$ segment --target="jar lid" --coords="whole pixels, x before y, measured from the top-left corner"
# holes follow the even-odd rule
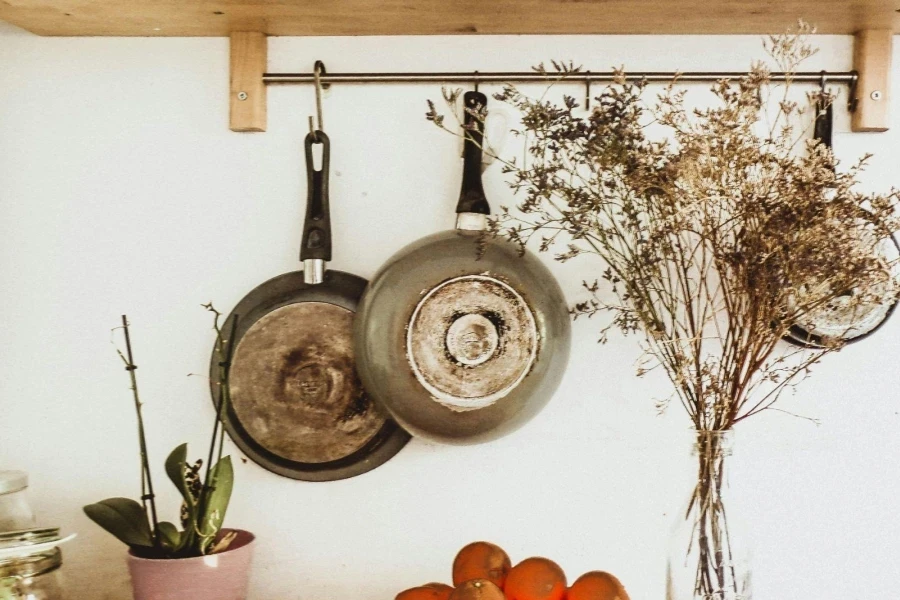
[[[0,559],[0,578],[13,577],[32,577],[41,575],[54,570],[60,567],[62,562],[62,555],[61,551],[57,546],[48,550],[41,552],[24,556],[15,557]]]
[[[0,533],[0,560],[29,556],[48,551],[75,538],[77,534],[71,534],[65,537],[60,537],[59,528],[52,527]]]
[[[0,533],[0,549],[35,545],[60,540],[59,528],[38,528],[5,532]]]
[[[28,486],[28,478],[27,473],[20,471],[0,471],[0,495],[17,492],[26,489]]]

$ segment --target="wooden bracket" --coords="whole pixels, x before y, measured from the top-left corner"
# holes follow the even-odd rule
[[[267,68],[267,41],[266,34],[259,32],[232,32],[230,36],[230,130],[241,132],[261,132],[266,130],[267,118],[267,98],[266,87],[263,81],[263,76]]]
[[[890,75],[892,55],[892,29],[875,29],[871,30],[863,30],[855,34],[854,55],[854,68],[860,73],[855,92],[855,110],[852,117],[852,130],[856,132],[877,132],[886,131],[889,126],[889,117]]]

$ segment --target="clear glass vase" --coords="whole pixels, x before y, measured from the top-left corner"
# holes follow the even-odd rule
[[[742,515],[739,499],[732,498],[728,477],[729,458],[733,450],[733,433],[729,431],[696,431],[691,455],[696,477],[692,492],[683,509],[675,515],[675,522],[671,532],[667,570],[667,600],[748,600],[752,599],[749,540],[745,534],[748,530]]]

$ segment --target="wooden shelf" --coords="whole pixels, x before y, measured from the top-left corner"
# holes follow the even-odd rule
[[[817,26],[819,33],[851,34],[867,28],[900,32],[900,0],[446,0],[0,0],[0,18],[34,33],[49,36],[227,36],[234,31],[254,31],[278,36],[464,34],[741,34],[781,33],[801,17]]]
[[[853,118],[853,131],[885,131],[889,123],[888,105],[893,34],[900,33],[900,0],[337,0],[0,0],[0,19],[44,36],[231,36],[230,127],[236,131],[264,131],[266,127],[266,91],[262,77],[266,70],[267,36],[422,35],[473,34],[749,34],[782,33],[801,18],[816,26],[819,33],[856,35],[855,64],[860,76],[854,93],[857,105]]]

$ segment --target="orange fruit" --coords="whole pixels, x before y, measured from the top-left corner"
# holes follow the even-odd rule
[[[593,571],[583,575],[576,580],[568,590],[567,600],[630,600],[628,595],[621,583],[616,577],[606,572],[598,571]]]
[[[504,590],[508,600],[562,600],[566,593],[566,577],[559,565],[549,559],[536,557],[523,560],[509,571],[505,584]]]
[[[451,586],[439,583],[429,583],[422,586],[409,589],[399,593],[394,600],[449,600],[453,590]]]
[[[449,600],[506,600],[503,590],[498,586],[492,582],[486,579],[473,579],[463,583],[456,588],[450,596]]]
[[[486,579],[502,589],[511,566],[511,562],[506,552],[494,544],[482,541],[469,544],[458,553],[454,560],[452,570],[452,577],[455,587],[474,579]]]

